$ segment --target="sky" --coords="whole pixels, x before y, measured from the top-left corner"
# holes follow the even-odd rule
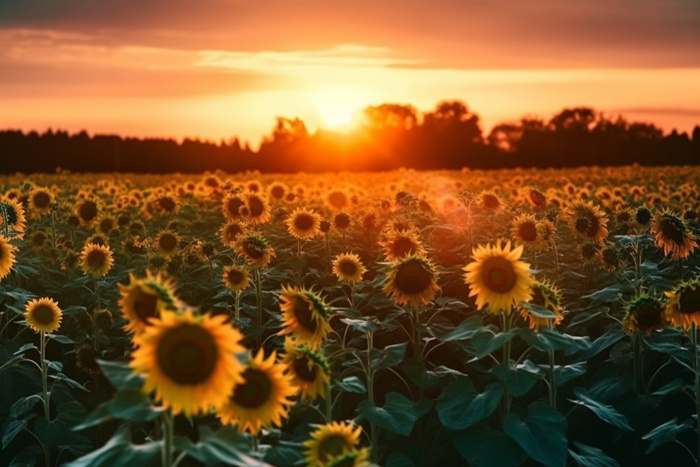
[[[358,0],[351,2],[296,0],[122,0],[114,3],[91,0],[0,0],[0,128],[44,131],[48,128],[143,137],[200,138],[219,142],[236,136],[256,147],[264,135],[270,135],[276,116],[299,117],[312,129],[344,124],[357,108],[386,103],[411,104],[421,111],[431,111],[440,100],[459,99],[480,117],[485,136],[495,124],[533,117],[548,119],[566,107],[589,106],[609,116],[656,124],[665,130],[691,131],[700,121],[700,3],[696,0],[425,0]]]

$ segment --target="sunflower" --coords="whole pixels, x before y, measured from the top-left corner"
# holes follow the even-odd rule
[[[666,317],[673,326],[680,327],[686,329],[690,328],[694,322],[696,326],[700,326],[700,279],[684,282],[671,291],[665,293],[668,300],[665,309]]]
[[[351,218],[349,214],[344,211],[336,213],[333,219],[333,225],[337,230],[341,232],[345,232],[349,227],[351,223]]]
[[[320,348],[324,338],[331,329],[328,320],[330,316],[330,310],[321,297],[309,290],[282,285],[282,291],[280,295],[280,308],[282,312],[282,322],[283,328],[277,335],[293,334],[300,344],[305,344],[314,349]]]
[[[98,229],[101,233],[108,234],[114,229],[118,226],[117,222],[114,217],[108,215],[104,215],[98,220],[97,225]]]
[[[112,252],[109,246],[92,243],[87,243],[84,247],[81,253],[81,259],[80,264],[81,268],[85,274],[95,277],[104,277],[110,270],[114,263]]]
[[[326,465],[326,467],[370,467],[371,465],[369,458],[369,448],[361,448],[363,449],[347,452],[340,456],[330,459]]]
[[[237,237],[242,234],[246,233],[246,225],[242,222],[235,220],[230,220],[221,228],[219,232],[220,236],[220,240],[223,245],[230,248],[234,248]]]
[[[348,197],[348,193],[343,189],[336,189],[328,192],[325,197],[326,205],[334,211],[341,211],[349,206],[350,202]]]
[[[328,465],[332,461],[350,452],[354,452],[359,443],[362,430],[360,426],[355,427],[354,423],[339,422],[335,421],[324,425],[318,426],[311,434],[311,439],[304,442],[303,444],[306,448],[305,455],[308,465],[314,467],[323,467]]]
[[[6,237],[0,235],[0,280],[4,279],[10,272],[12,267],[15,263],[15,257],[14,252],[15,248],[9,241]]]
[[[255,357],[249,360],[242,373],[242,382],[236,384],[226,403],[217,412],[222,424],[229,425],[236,425],[240,432],[248,431],[255,436],[264,428],[268,428],[272,425],[280,426],[283,418],[288,418],[287,409],[293,402],[289,399],[296,394],[297,390],[292,383],[292,376],[286,373],[286,365],[275,362],[276,358],[275,351],[265,360],[263,349],[260,349]]]
[[[525,198],[530,206],[534,209],[538,210],[542,210],[546,208],[547,204],[547,196],[540,191],[534,188],[529,188],[526,193]]]
[[[602,243],[608,236],[607,224],[608,220],[604,212],[590,201],[575,201],[569,208],[568,212],[571,225],[574,231],[579,235],[597,242]]]
[[[554,317],[550,317],[538,316],[537,310],[532,309],[524,303],[520,310],[520,315],[528,321],[530,328],[536,330],[542,326],[558,325],[563,319],[561,304],[561,293],[558,288],[546,281],[536,281],[532,287],[532,296],[529,303],[548,310],[554,314]]]
[[[649,335],[653,330],[660,330],[666,327],[668,323],[665,311],[665,304],[662,299],[648,295],[640,295],[627,304],[626,308],[626,314],[622,322],[624,327],[631,333],[637,330]]]
[[[251,281],[249,272],[247,268],[235,265],[224,267],[223,274],[223,280],[226,287],[234,292],[238,292],[244,290],[249,286]]]
[[[253,267],[260,268],[267,266],[275,254],[273,249],[262,235],[256,232],[251,232],[245,235],[238,235],[234,248],[238,254],[244,257],[245,261]]]
[[[537,245],[539,240],[538,223],[534,216],[530,214],[523,214],[514,219],[511,231],[512,236],[520,243],[529,246],[533,246]]]
[[[253,224],[260,224],[266,222],[270,219],[270,207],[266,197],[259,193],[249,192],[244,195],[245,206],[247,209],[247,213],[246,217],[248,221]]]
[[[26,303],[24,316],[27,323],[36,333],[41,331],[49,333],[57,330],[60,326],[62,318],[62,311],[59,307],[57,302],[50,298],[45,297],[31,300]]]
[[[652,215],[651,211],[647,208],[642,206],[635,211],[634,218],[639,226],[643,227],[648,225],[652,219]]]
[[[230,220],[234,220],[241,217],[240,208],[245,205],[245,201],[242,195],[236,194],[229,195],[223,200],[222,211],[226,218]]]
[[[8,199],[0,202],[0,228],[5,235],[9,236],[9,238],[21,238],[26,226],[26,220],[24,212],[24,209],[20,203],[15,200]]]
[[[150,325],[149,320],[159,317],[163,310],[176,310],[180,307],[180,303],[173,290],[173,284],[168,280],[147,273],[146,278],[138,279],[129,272],[129,285],[119,284],[121,298],[118,303],[122,310],[124,316],[128,321],[124,328],[127,332],[132,331],[139,333]]]
[[[168,230],[160,231],[155,240],[155,245],[158,251],[166,256],[170,256],[176,253],[179,245],[180,240],[178,236],[174,233]]]
[[[292,378],[293,384],[299,389],[302,399],[313,401],[318,397],[326,398],[328,389],[330,382],[330,370],[327,362],[325,358],[319,350],[315,350],[304,344],[299,345],[292,338],[285,338],[285,353],[282,358],[281,362],[287,365]]]
[[[179,212],[180,207],[178,202],[176,198],[166,194],[155,196],[152,200],[152,204],[159,213],[164,214],[175,214]]]
[[[523,250],[522,246],[512,249],[509,241],[505,246],[479,245],[473,254],[474,261],[462,269],[466,272],[465,281],[471,289],[469,296],[476,296],[476,304],[479,309],[484,308],[487,304],[490,312],[497,314],[502,310],[508,315],[511,310],[511,306],[521,302],[529,301],[532,296],[531,287],[534,281],[529,271],[529,264],[519,260]]]
[[[313,211],[305,208],[296,208],[287,218],[286,223],[289,233],[296,238],[303,240],[312,238],[319,234],[320,230],[321,216]]]
[[[361,261],[358,255],[353,253],[344,253],[336,256],[332,263],[332,271],[337,277],[339,281],[354,283],[362,281],[362,276],[367,270]]]
[[[555,241],[556,228],[554,223],[548,219],[541,219],[537,224],[537,229],[539,237],[544,244],[548,245]]]
[[[377,243],[384,249],[385,256],[389,261],[393,261],[403,257],[411,255],[418,256],[425,256],[425,250],[415,230],[410,229],[404,230],[389,230],[386,234],[386,240]]]
[[[32,214],[32,216],[37,218],[50,212],[54,201],[54,196],[52,192],[46,188],[36,187],[29,194],[28,201],[29,209]]]
[[[268,187],[266,191],[270,199],[276,201],[282,201],[285,199],[285,195],[289,193],[289,187],[285,184],[281,182],[272,182]]]
[[[498,211],[502,209],[503,205],[500,199],[494,192],[490,191],[484,191],[479,194],[477,198],[477,206],[484,210],[493,212]]]
[[[422,305],[426,305],[433,300],[440,288],[436,282],[437,274],[435,267],[429,259],[421,256],[409,255],[398,259],[391,263],[386,282],[383,288],[384,293],[391,297],[399,306],[408,303],[415,308]]]
[[[674,213],[667,210],[654,215],[651,228],[651,232],[655,239],[655,243],[658,247],[663,249],[665,256],[672,255],[672,259],[683,259],[688,257],[697,246],[696,238],[694,234],[689,231],[684,221]]]
[[[86,227],[92,227],[96,222],[100,211],[98,203],[92,199],[80,199],[75,206],[75,214],[78,218],[81,224]]]
[[[135,349],[129,364],[135,374],[145,374],[143,390],[146,394],[155,391],[155,399],[175,414],[183,412],[187,416],[208,412],[211,408],[217,409],[226,404],[235,384],[242,382],[242,367],[235,355],[246,350],[240,343],[242,335],[226,322],[226,317],[205,315],[198,316],[188,309],[181,313],[164,310],[159,317],[153,319],[149,327],[133,338]]]

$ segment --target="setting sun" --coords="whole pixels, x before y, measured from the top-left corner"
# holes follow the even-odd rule
[[[358,111],[368,105],[367,94],[360,89],[348,88],[327,88],[318,90],[313,93],[313,103],[321,121],[321,125],[329,129],[338,130],[348,129],[354,126],[357,122]]]

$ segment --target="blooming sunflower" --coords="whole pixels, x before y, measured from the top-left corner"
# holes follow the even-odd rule
[[[299,345],[292,338],[285,338],[285,353],[282,358],[281,362],[287,365],[292,378],[293,384],[299,389],[302,399],[313,401],[320,395],[324,399],[327,395],[327,389],[330,383],[330,370],[327,362],[320,350],[315,350],[304,344]]]
[[[260,224],[266,222],[270,219],[270,207],[266,197],[260,193],[250,192],[245,194],[244,199],[247,210],[247,214],[246,216],[249,223],[256,224]]]
[[[247,268],[235,265],[224,267],[223,274],[223,280],[226,287],[235,292],[244,290],[249,286],[251,281],[249,272]]]
[[[534,209],[539,210],[544,210],[547,206],[547,196],[540,191],[534,188],[529,188],[526,193],[525,198],[530,206]]]
[[[168,230],[160,231],[155,240],[155,245],[160,253],[164,254],[165,256],[169,256],[173,255],[177,251],[179,244],[180,240],[176,234]]]
[[[285,195],[289,193],[289,187],[285,184],[281,182],[273,182],[267,187],[267,191],[268,195],[271,200],[279,202],[285,200]]]
[[[672,255],[672,259],[680,259],[687,258],[697,246],[696,238],[694,234],[689,231],[684,221],[674,213],[667,210],[655,215],[652,222],[651,232],[655,239],[655,243],[658,247],[663,249],[665,256]]]
[[[26,303],[24,316],[27,323],[35,332],[44,332],[51,333],[59,328],[62,320],[62,311],[59,307],[57,302],[50,298],[45,297],[31,300]]]
[[[116,222],[115,218],[109,215],[104,215],[98,220],[97,225],[98,229],[101,233],[108,234],[114,229],[118,227],[117,220]]]
[[[664,301],[660,298],[648,295],[640,295],[626,305],[626,314],[622,322],[624,327],[631,333],[637,330],[649,335],[652,331],[662,329],[666,327],[668,323],[665,311],[666,309]]]
[[[532,287],[532,296],[529,303],[548,310],[554,314],[554,318],[538,315],[538,311],[529,307],[525,304],[521,305],[520,313],[523,318],[527,320],[530,328],[536,330],[542,326],[558,325],[563,319],[561,304],[561,293],[558,288],[546,281],[536,281]]]
[[[15,257],[14,252],[15,248],[9,241],[6,237],[0,235],[0,280],[4,279],[10,272],[12,267],[15,263]]]
[[[15,200],[7,199],[0,202],[0,228],[4,234],[11,238],[21,238],[26,226],[26,218],[24,213],[24,209],[20,203]]]
[[[497,314],[502,310],[509,314],[511,310],[511,306],[521,302],[529,301],[532,296],[531,287],[534,281],[529,272],[529,264],[519,260],[523,250],[522,246],[512,249],[509,241],[504,245],[497,246],[479,245],[473,254],[474,261],[462,269],[466,272],[465,281],[471,289],[469,296],[476,296],[476,304],[479,309],[484,308],[487,304],[490,312]]]
[[[109,272],[113,265],[114,261],[111,249],[106,245],[101,245],[94,243],[87,243],[82,250],[80,264],[81,268],[85,274],[95,277],[103,277]]]
[[[92,227],[96,222],[100,211],[98,203],[92,199],[80,199],[75,206],[75,214],[78,218],[81,224],[86,227]]]
[[[523,214],[514,219],[511,231],[512,236],[521,244],[529,246],[533,246],[537,245],[539,240],[538,223],[534,216],[530,214]]]
[[[362,276],[367,270],[361,261],[358,255],[353,253],[344,253],[336,256],[332,263],[332,271],[337,277],[339,281],[354,283],[362,281]]]
[[[493,212],[501,210],[503,206],[501,201],[495,193],[491,191],[483,191],[477,198],[477,205],[482,209],[488,211],[493,211]]]
[[[286,365],[275,362],[277,356],[274,352],[265,360],[264,352],[261,348],[253,359],[249,360],[242,373],[242,382],[236,384],[226,403],[219,409],[217,413],[222,423],[228,425],[236,425],[240,432],[248,431],[256,436],[262,428],[268,428],[272,425],[280,426],[283,418],[287,418],[287,409],[293,402],[289,399],[296,394],[297,389],[292,383],[292,377],[286,371]]]
[[[665,309],[666,317],[673,326],[680,327],[686,329],[690,328],[694,322],[696,326],[700,326],[700,279],[693,279],[695,280],[683,282],[671,291],[664,292],[668,300]]]
[[[173,285],[171,281],[147,273],[146,278],[138,279],[129,272],[129,285],[119,284],[121,298],[118,303],[125,317],[128,321],[124,328],[127,331],[140,332],[150,325],[149,320],[158,317],[163,310],[176,310],[180,308],[180,303],[173,290]]]
[[[267,266],[275,254],[273,249],[262,235],[256,232],[251,232],[245,235],[238,235],[234,249],[240,255],[244,257],[245,261],[253,267],[260,268]]]
[[[280,308],[282,312],[282,322],[283,328],[277,335],[293,334],[299,343],[305,344],[314,349],[320,348],[324,338],[331,329],[328,322],[330,311],[323,299],[310,290],[294,288],[283,285],[280,297]]]
[[[296,208],[289,216],[285,222],[287,226],[289,233],[296,238],[304,240],[312,238],[319,234],[320,230],[321,216],[314,211],[304,208]]]
[[[425,305],[432,301],[440,288],[436,282],[437,274],[435,267],[429,259],[421,256],[409,255],[398,259],[391,263],[386,282],[383,288],[384,293],[391,297],[399,306],[408,303],[414,308],[421,305]]]
[[[135,374],[145,374],[144,390],[147,394],[155,390],[155,399],[175,414],[182,412],[187,416],[195,415],[201,412],[206,412],[211,408],[217,409],[226,404],[235,384],[242,382],[242,367],[235,355],[246,350],[240,343],[242,335],[226,322],[226,317],[205,315],[198,316],[188,309],[181,313],[164,310],[159,317],[152,319],[149,327],[133,338],[135,349],[129,364]]]
[[[356,447],[359,443],[362,430],[360,426],[355,427],[354,423],[339,422],[336,421],[323,425],[318,426],[311,434],[311,439],[304,442],[303,444],[306,448],[305,455],[308,465],[315,467],[323,467],[328,465],[332,461],[348,453],[356,450]]]
[[[412,229],[404,230],[390,230],[386,235],[386,240],[377,243],[384,249],[384,254],[389,261],[393,261],[405,256],[413,255],[416,256],[425,256],[425,249],[416,232]]]
[[[345,232],[350,226],[351,222],[351,217],[346,211],[342,211],[335,214],[333,218],[333,225],[337,230],[341,232]]]
[[[601,244],[608,236],[607,224],[608,220],[604,212],[590,201],[576,201],[570,206],[568,211],[570,222],[574,231],[579,235],[595,241]]]
[[[223,226],[219,231],[221,243],[225,246],[230,248],[234,248],[237,237],[241,234],[244,234],[246,230],[246,225],[242,222],[234,220],[230,220],[225,224]]]
[[[337,457],[330,459],[326,465],[326,467],[370,467],[371,465],[369,458],[369,448],[363,448],[361,449],[347,452]]]
[[[245,205],[245,201],[243,197],[239,194],[230,194],[223,200],[222,211],[226,218],[230,220],[234,220],[240,218],[240,208]]]
[[[50,212],[54,200],[54,196],[52,192],[46,188],[36,187],[29,194],[28,201],[29,209],[32,214],[32,217],[39,217]]]

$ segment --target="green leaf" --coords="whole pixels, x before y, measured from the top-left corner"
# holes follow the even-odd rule
[[[609,286],[590,294],[582,296],[582,298],[589,298],[595,303],[609,302],[613,302],[621,300],[622,294],[623,286],[619,284],[614,284]]]
[[[498,383],[490,383],[482,393],[477,392],[468,378],[459,378],[447,384],[438,398],[436,408],[440,419],[445,427],[451,430],[461,430],[472,426],[491,415],[498,406],[503,393],[503,386]]]
[[[23,359],[23,355],[15,355],[11,357],[1,365],[0,366],[0,374],[4,371],[13,367],[17,365]]]
[[[528,416],[522,421],[517,414],[511,414],[503,419],[502,424],[505,433],[512,439],[533,459],[549,467],[560,467],[565,466],[567,459],[567,442],[566,435],[567,423],[563,415],[549,405],[539,402],[534,402],[528,406]]]
[[[484,427],[479,427],[479,429],[474,429],[463,432],[455,433],[452,438],[453,444],[467,462],[469,466],[478,467],[490,467],[494,466],[503,467],[516,467],[521,466],[527,457],[525,453],[514,441],[502,433],[496,432]]]
[[[340,321],[346,324],[356,330],[363,333],[369,332],[373,332],[379,329],[379,326],[375,323],[371,321],[363,319],[358,319],[342,318]]]
[[[483,318],[480,314],[476,314],[465,319],[460,325],[455,328],[451,326],[445,327],[439,325],[435,325],[429,328],[433,336],[439,340],[444,342],[463,341],[471,338],[473,334],[483,328],[482,323]]]
[[[619,467],[620,465],[617,461],[609,457],[600,449],[586,445],[580,442],[574,441],[574,445],[578,448],[578,453],[570,449],[569,453],[579,467]]]
[[[131,369],[126,362],[116,361],[107,361],[98,359],[97,362],[103,374],[117,390],[122,389],[140,389],[143,385],[143,379],[137,375],[133,374]]]
[[[587,390],[581,387],[576,387],[573,392],[577,397],[577,399],[568,399],[572,402],[586,407],[593,411],[600,419],[617,427],[623,429],[630,431],[634,431],[625,416],[619,412],[613,407],[597,401],[590,397]]]
[[[63,344],[75,344],[75,341],[65,336],[57,334],[47,334],[47,338],[48,337],[53,341]]]
[[[30,349],[33,349],[38,350],[36,346],[32,343],[28,343],[23,345],[14,352],[13,355],[19,355]]]
[[[401,343],[387,346],[385,348],[380,350],[375,348],[371,349],[371,357],[372,369],[376,371],[389,367],[395,366],[401,363],[404,357],[408,344],[408,342]]]
[[[667,395],[682,389],[685,387],[685,382],[683,378],[679,377],[671,381],[651,394],[660,396]]]
[[[90,392],[86,387],[62,373],[59,373],[55,375],[49,375],[49,378],[53,379],[57,381],[61,381],[67,384],[73,388],[80,389],[87,392]]]
[[[486,356],[499,349],[514,336],[514,332],[500,333],[497,334],[490,330],[486,329],[473,334],[472,343],[476,351],[476,361]]]
[[[176,444],[177,447],[183,450],[197,460],[207,465],[220,465],[218,464],[257,467],[271,467],[266,463],[258,460],[246,454],[249,450],[249,443],[246,437],[238,432],[238,430],[232,427],[224,427],[214,433],[209,427],[203,426],[199,429],[199,442],[193,443],[185,438],[178,438]]]
[[[17,435],[25,429],[27,425],[27,420],[24,419],[20,420],[15,420],[9,423],[5,429],[2,438],[2,446],[4,450],[7,447]]]
[[[531,390],[540,378],[538,375],[520,368],[510,368],[505,365],[498,365],[493,367],[492,371],[499,380],[506,386],[513,396],[518,397],[523,396]]]
[[[586,374],[587,368],[587,361],[583,361],[572,364],[563,366],[555,366],[554,371],[554,375],[555,381],[557,385],[562,385],[578,377]]]
[[[339,381],[335,382],[335,386],[343,391],[351,393],[360,394],[364,394],[367,392],[366,387],[364,383],[361,379],[356,376],[351,376]]]
[[[410,456],[405,453],[395,452],[390,454],[384,467],[416,467],[416,465]]]
[[[678,425],[678,419],[677,417],[669,421],[658,426],[642,437],[643,440],[651,441],[651,444],[646,449],[645,454],[649,454],[657,450],[665,443],[674,441],[679,434],[693,427],[693,421],[689,419]]]
[[[386,394],[386,401],[384,407],[378,407],[366,399],[360,403],[358,407],[358,412],[367,420],[379,427],[404,436],[409,436],[417,419],[417,415],[416,410],[411,401],[401,394],[396,392],[390,392]]]
[[[588,360],[597,355],[604,350],[613,345],[626,336],[619,328],[614,328],[609,330],[604,334],[598,338],[591,344],[590,348],[584,351],[578,356],[580,361]]]
[[[36,394],[18,399],[11,407],[9,413],[10,418],[17,419],[22,417],[28,412],[41,400],[41,396],[37,394]]]
[[[131,441],[128,427],[122,427],[115,434],[104,446],[81,457],[62,465],[65,467],[131,467],[139,465],[155,465],[160,456],[162,442],[153,442],[145,444],[135,445]]]
[[[578,351],[587,350],[591,347],[590,337],[585,337],[563,334],[557,331],[544,328],[538,332],[525,328],[521,328],[516,331],[520,337],[524,340],[531,346],[541,351],[556,350],[563,350],[566,355],[572,354]]]

